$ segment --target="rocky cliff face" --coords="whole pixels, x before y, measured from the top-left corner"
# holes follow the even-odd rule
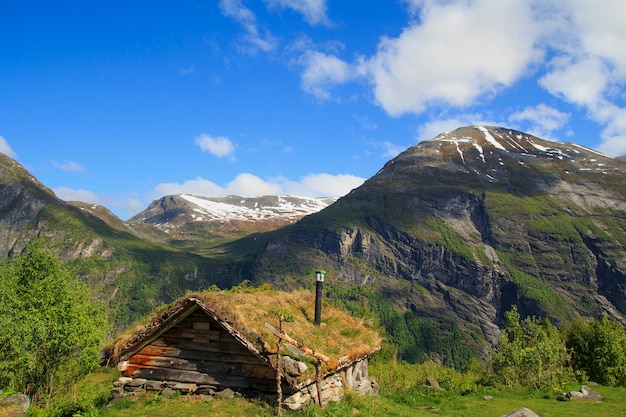
[[[49,204],[61,206],[65,204],[55,196],[53,192],[41,184],[33,177],[18,163],[0,152],[0,256],[8,256],[15,252],[19,253],[25,246],[28,241],[38,234],[41,230],[36,221],[42,209]]]
[[[505,128],[475,126],[458,129],[412,147],[388,163],[365,184],[320,213],[304,218],[289,234],[269,241],[257,270],[260,279],[287,282],[296,279],[280,268],[286,259],[297,259],[302,271],[318,268],[327,269],[330,284],[374,285],[394,300],[399,310],[410,310],[439,322],[453,320],[470,334],[478,335],[489,343],[496,343],[502,313],[516,303],[523,315],[548,316],[558,321],[579,315],[592,316],[606,314],[626,324],[626,260],[623,255],[626,242],[626,165],[623,160],[610,158],[574,144],[551,142]],[[397,282],[409,283],[422,291],[406,291],[406,285],[398,287]]]

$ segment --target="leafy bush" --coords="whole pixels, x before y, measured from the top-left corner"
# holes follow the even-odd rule
[[[572,379],[572,373],[569,367],[570,356],[563,340],[557,328],[551,324],[549,320],[530,317],[521,321],[517,309],[514,305],[511,310],[505,313],[507,323],[502,332],[498,348],[492,359],[494,376],[498,382],[506,386],[516,388],[525,388],[546,389],[560,385],[564,381]]]
[[[39,241],[29,245],[27,252],[0,265],[0,384],[29,395],[37,404],[46,396],[51,396],[56,388],[74,381],[97,365],[99,351],[107,330],[107,321],[102,304],[91,299],[89,289],[84,283],[73,280],[65,266]]]
[[[620,324],[604,317],[599,320],[591,319],[587,321],[580,319],[574,322],[564,331],[566,344],[572,351],[572,363],[575,369],[583,372],[592,380],[603,385],[618,386],[626,386],[626,334]]]

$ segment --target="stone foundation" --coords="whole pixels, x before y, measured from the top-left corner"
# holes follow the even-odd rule
[[[229,388],[221,389],[215,386],[190,383],[183,383],[172,381],[162,381],[140,378],[120,377],[114,383],[114,387],[111,391],[113,398],[128,397],[136,396],[145,393],[162,395],[165,399],[177,394],[208,400],[215,398],[232,398],[236,393]],[[321,385],[322,406],[326,406],[330,402],[340,402],[344,396],[344,387],[341,374],[332,374],[322,380]],[[313,382],[295,393],[283,396],[283,404],[291,410],[298,410],[308,403],[312,402],[318,404],[317,384]],[[363,378],[352,390],[363,395],[375,395],[378,391],[378,384],[372,378]],[[277,402],[277,394],[262,394],[261,396],[272,402]]]

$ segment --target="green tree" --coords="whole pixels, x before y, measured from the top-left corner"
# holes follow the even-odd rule
[[[605,385],[618,386],[616,385],[626,386],[626,334],[620,324],[604,317],[599,320],[590,319],[587,321],[580,319],[571,324],[565,331],[565,340],[567,345],[572,351],[572,363],[575,369],[584,371],[592,381]]]
[[[107,332],[107,321],[102,303],[93,300],[88,287],[82,282],[73,279],[61,261],[43,246],[40,241],[29,245],[26,252],[12,260],[5,260],[0,266],[0,384],[30,395],[35,403],[40,403],[44,398],[52,395],[55,388],[72,381],[97,365],[98,353]]]
[[[517,309],[514,305],[511,310],[505,313],[507,323],[501,334],[498,348],[492,358],[494,375],[499,382],[509,387],[526,387],[538,389],[544,389],[557,386],[562,382],[569,380],[572,376],[569,366],[570,356],[564,341],[556,327],[551,324],[549,320],[532,317],[521,320]]]

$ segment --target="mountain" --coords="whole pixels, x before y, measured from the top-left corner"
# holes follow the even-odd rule
[[[152,225],[157,229],[168,234],[170,238],[198,252],[210,254],[211,242],[221,242],[243,237],[247,235],[271,231],[293,223],[305,216],[320,211],[337,200],[332,198],[309,198],[290,196],[243,197],[234,195],[223,197],[207,197],[184,194],[166,196],[152,202],[147,209],[139,213],[129,220],[130,225]]]
[[[171,244],[171,236],[149,225],[128,223],[122,221],[104,207],[80,202],[65,202],[37,180],[18,163],[4,154],[0,154],[0,257],[12,257],[21,253],[30,241],[40,238],[46,239],[48,246],[60,256],[79,277],[90,284],[95,294],[106,302],[115,328],[120,329],[162,304],[181,296],[188,290],[203,289],[213,284],[226,288],[249,277],[250,269],[245,262],[241,262],[229,253],[222,252],[222,256],[211,259],[177,248]]]
[[[427,333],[438,332],[433,340],[441,345],[457,337],[480,351],[497,342],[503,313],[516,303],[522,315],[538,315],[561,321],[580,316],[599,316],[605,314],[625,324],[626,304],[626,161],[609,157],[576,144],[547,141],[522,132],[500,127],[473,126],[458,129],[412,147],[387,163],[376,175],[328,208],[303,219],[282,235],[270,239],[255,269],[257,280],[297,286],[303,276],[311,277],[315,269],[325,269],[330,297],[335,292],[356,302],[377,303],[377,308],[392,303],[396,312],[382,319],[392,337],[403,339],[406,357],[414,354]]]
[[[315,199],[286,196],[270,196],[254,198],[235,197],[211,198],[187,195],[168,196],[155,201],[144,211],[127,222],[121,220],[104,207],[95,204],[63,201],[18,163],[4,154],[0,154],[0,257],[12,257],[22,252],[30,241],[43,237],[55,252],[72,267],[76,274],[91,285],[96,295],[107,302],[115,326],[120,329],[160,305],[169,302],[190,290],[203,289],[214,284],[224,288],[252,278],[252,263],[265,244],[269,232],[294,222],[306,215],[318,211],[332,203],[334,199]],[[247,242],[229,247],[223,245],[243,237],[248,237]]]
[[[376,314],[402,359],[417,361],[432,358],[460,367],[473,356],[489,351],[497,341],[503,313],[516,303],[522,316],[537,315],[559,322],[578,317],[607,315],[626,326],[626,160],[611,158],[576,144],[547,141],[525,133],[501,127],[475,126],[461,128],[413,146],[389,162],[363,185],[336,201],[302,199],[284,196],[207,198],[187,195],[166,196],[152,203],[146,210],[125,223],[99,205],[62,201],[16,162],[0,153],[0,257],[19,254],[29,241],[41,236],[49,240],[58,254],[106,302],[117,330],[189,290],[202,289],[214,284],[224,289],[247,278],[257,283],[270,282],[281,288],[312,287],[316,269],[326,270],[325,293],[327,300],[363,316]]]

